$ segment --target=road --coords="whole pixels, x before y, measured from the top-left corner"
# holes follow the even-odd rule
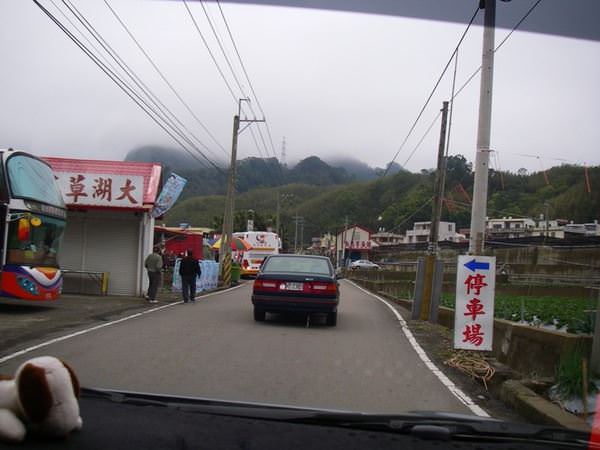
[[[404,335],[397,319],[385,304],[344,280],[341,285],[341,301],[337,327],[327,327],[323,321],[313,320],[308,329],[302,317],[272,317],[263,323],[253,322],[249,283],[235,289],[212,294],[192,304],[174,304],[155,311],[79,335],[9,360],[0,365],[0,373],[12,373],[22,361],[36,355],[49,354],[62,358],[75,368],[84,386],[250,401],[372,412],[404,412],[414,410],[433,410],[473,414],[435,376],[423,363]]]

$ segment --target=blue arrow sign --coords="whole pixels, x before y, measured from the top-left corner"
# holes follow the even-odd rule
[[[464,264],[464,266],[474,272],[477,270],[489,270],[489,263],[487,262],[478,262],[474,259]]]

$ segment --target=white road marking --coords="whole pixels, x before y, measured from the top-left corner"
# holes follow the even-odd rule
[[[441,371],[437,367],[429,358],[423,349],[414,337],[403,317],[399,313],[388,301],[378,296],[349,280],[347,282],[371,296],[382,302],[393,312],[400,324],[403,332],[409,342],[419,357],[427,367],[440,381],[458,400],[472,411],[476,415],[482,417],[491,417],[488,413],[479,406],[466,394],[459,388]]]
[[[183,300],[165,305],[153,308],[137,313],[109,322],[78,331],[73,333],[58,337],[24,349],[0,358],[0,364],[12,359],[59,342],[113,325],[148,314],[178,305],[183,304]],[[243,286],[243,284],[224,290],[211,292],[205,295],[196,296],[195,298],[205,298],[237,289]]]

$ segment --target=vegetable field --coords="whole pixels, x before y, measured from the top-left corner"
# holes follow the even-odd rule
[[[495,317],[518,322],[523,321],[532,325],[541,326],[571,333],[583,333],[588,334],[593,332],[595,313],[591,312],[596,309],[596,300],[551,296],[522,296],[498,293],[495,298]],[[454,308],[455,300],[453,294],[444,293],[441,302],[442,306]]]

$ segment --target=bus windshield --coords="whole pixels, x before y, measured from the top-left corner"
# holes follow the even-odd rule
[[[57,253],[59,253],[62,236],[65,226],[65,221],[60,219],[53,218],[46,216],[38,216],[41,220],[40,226],[33,226],[23,223],[29,219],[18,219],[10,222],[8,233],[7,248],[7,264],[33,266],[58,267]]]
[[[31,199],[51,205],[63,208],[65,207],[63,199],[58,188],[54,189],[48,187],[56,184],[52,169],[42,161],[25,154],[16,154],[9,157],[7,161],[7,171],[10,188],[13,198]]]

